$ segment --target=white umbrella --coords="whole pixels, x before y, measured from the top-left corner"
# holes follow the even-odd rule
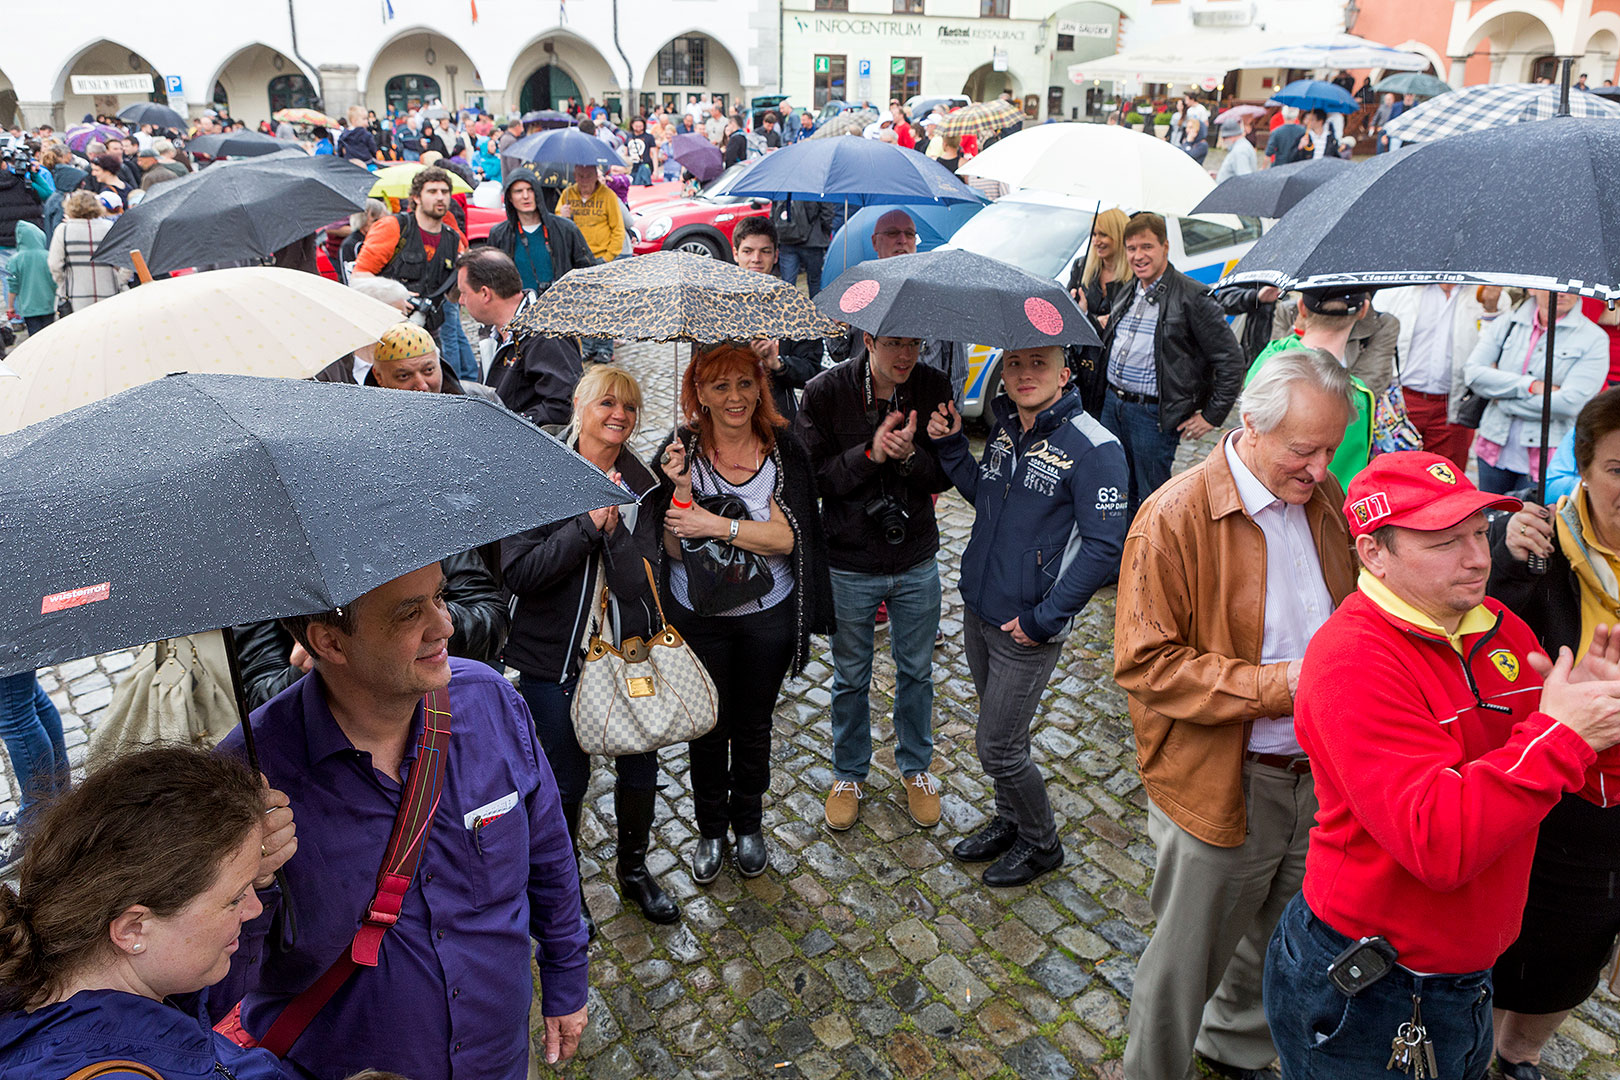
[[[1002,139],[960,167],[960,173],[999,181],[1013,188],[1032,188],[1134,209],[1184,215],[1215,188],[1210,174],[1183,151],[1151,136],[1114,126],[1090,124],[1048,124],[1025,130]]]
[[[1341,70],[1371,68],[1406,71],[1422,71],[1430,65],[1429,59],[1418,53],[1385,46],[1351,34],[1339,34],[1326,39],[1272,48],[1245,57],[1236,67],[1243,69],[1264,69],[1281,68],[1318,69],[1327,68]]]
[[[349,351],[373,342],[404,317],[393,307],[317,275],[283,268],[254,267],[215,270],[149,283],[78,311],[31,335],[6,358],[20,379],[0,384],[0,434],[12,431],[177,371],[306,378]]]

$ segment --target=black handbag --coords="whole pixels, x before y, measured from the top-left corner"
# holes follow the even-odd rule
[[[1483,414],[1490,400],[1470,388],[1465,390],[1458,404],[1456,426],[1471,429],[1477,429],[1482,421]]]
[[[713,616],[763,598],[775,587],[775,580],[765,556],[742,549],[723,538],[689,538],[681,540],[682,554],[687,576],[688,602],[695,613],[704,616]],[[751,517],[742,499],[733,494],[693,495],[698,506],[723,518],[746,521]]]

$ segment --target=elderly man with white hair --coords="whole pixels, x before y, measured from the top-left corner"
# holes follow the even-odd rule
[[[1129,1080],[1176,1080],[1188,1074],[1195,1050],[1219,1076],[1258,1077],[1275,1057],[1259,990],[1267,942],[1285,906],[1300,889],[1316,802],[1309,763],[1295,737],[1292,717],[1302,658],[1310,638],[1355,586],[1355,567],[1339,484],[1328,470],[1352,410],[1350,376],[1327,351],[1300,349],[1274,356],[1241,394],[1241,428],[1227,434],[1204,461],[1172,478],[1144,502],[1126,537],[1116,610],[1115,677],[1128,699],[1157,858],[1150,899],[1158,924],[1136,972],[1124,1065]]]

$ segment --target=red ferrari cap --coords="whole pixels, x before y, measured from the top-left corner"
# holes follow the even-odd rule
[[[1362,536],[1388,524],[1420,531],[1447,530],[1487,507],[1518,511],[1523,503],[1515,497],[1480,492],[1448,458],[1422,451],[1404,451],[1379,455],[1351,481],[1344,509],[1352,536]]]

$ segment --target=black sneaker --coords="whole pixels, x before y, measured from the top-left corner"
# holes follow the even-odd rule
[[[1012,887],[1027,884],[1043,874],[1064,865],[1064,854],[1060,843],[1045,851],[1025,842],[1017,841],[1004,855],[985,870],[982,880],[985,885],[995,887]]]
[[[966,862],[980,862],[994,860],[1008,851],[1016,843],[1017,829],[1013,822],[998,817],[991,820],[989,824],[976,833],[958,842],[951,851],[956,859]]]

